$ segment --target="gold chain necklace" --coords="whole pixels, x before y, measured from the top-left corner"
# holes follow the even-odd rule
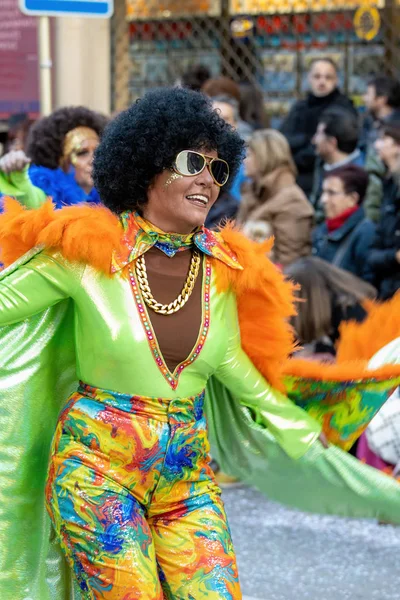
[[[142,294],[144,302],[149,307],[157,313],[167,315],[173,314],[180,310],[188,301],[192,293],[199,273],[201,262],[201,253],[194,249],[192,256],[188,275],[182,290],[178,297],[172,302],[168,304],[162,304],[156,301],[153,296],[149,285],[144,255],[138,258],[135,266],[138,284]]]

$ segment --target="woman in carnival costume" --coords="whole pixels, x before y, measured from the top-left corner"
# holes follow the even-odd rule
[[[213,454],[225,470],[255,484],[273,498],[307,510],[399,521],[400,488],[396,482],[361,464],[338,447],[326,444],[321,425],[330,410],[332,426],[323,428],[338,445],[345,446],[356,433],[333,407],[334,389],[343,374],[338,372],[322,419],[311,401],[311,414],[294,404],[284,393],[284,374],[291,394],[309,389],[309,398],[319,384],[305,386],[316,374],[284,371],[285,361],[294,348],[287,320],[293,312],[292,287],[265,256],[269,247],[255,244],[230,227],[214,234],[202,227],[208,211],[239,166],[244,145],[235,131],[220,118],[204,95],[181,89],[153,91],[110,123],[95,156],[94,181],[106,207],[81,205],[56,211],[50,203],[29,212],[10,199],[0,220],[0,243],[7,268],[0,279],[2,425],[0,439],[2,465],[0,543],[2,553],[1,600],[68,600],[71,592],[58,544],[66,557],[75,582],[75,597],[85,600],[190,600],[240,600],[241,594],[235,556],[221,498],[209,462],[209,449],[203,405],[207,386],[207,423],[213,444]],[[370,415],[399,381],[400,367],[387,366],[372,372],[358,364],[357,385],[369,386]],[[338,407],[345,394],[356,387],[351,384],[339,390]],[[351,400],[355,413],[365,395],[361,393]],[[51,529],[44,510],[44,497],[53,524]],[[359,420],[369,421],[364,406]],[[50,465],[46,474],[51,437]]]
[[[93,156],[107,121],[106,117],[84,107],[66,107],[57,110],[50,115],[39,120],[31,129],[27,146],[27,156],[22,150],[10,152],[0,159],[0,192],[17,198],[21,203],[30,208],[36,208],[42,205],[47,197],[51,197],[57,208],[82,202],[98,203],[100,199],[93,185],[92,172]]]

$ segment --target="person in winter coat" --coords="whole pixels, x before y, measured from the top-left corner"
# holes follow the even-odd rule
[[[368,257],[375,235],[375,226],[371,220],[366,217],[362,206],[368,185],[368,173],[363,169],[355,165],[348,165],[326,173],[323,185],[322,202],[325,212],[325,222],[317,227],[313,233],[313,254],[332,264],[350,272],[370,283],[374,283],[374,276],[368,265]]]
[[[357,114],[351,100],[338,89],[338,73],[336,64],[329,58],[317,59],[311,63],[308,79],[310,87],[310,91],[305,99],[295,102],[283,124],[281,130],[288,140],[292,151],[295,163],[299,172],[298,183],[308,197],[311,193],[316,156],[312,140],[323,112],[327,109],[336,106],[349,110]]]
[[[380,199],[382,199],[384,181],[387,173],[387,169],[385,163],[380,158],[375,148],[375,143],[380,134],[380,130],[385,126],[400,120],[400,82],[396,79],[392,77],[378,74],[368,81],[366,92],[364,96],[364,101],[367,112],[363,123],[361,137],[359,142],[359,146],[365,157],[365,168],[370,175],[370,182],[372,179],[380,185]],[[375,215],[369,213],[368,215],[373,221],[378,223],[380,219],[380,201]]]
[[[262,241],[273,235],[275,239],[272,259],[278,264],[285,265],[311,253],[311,233],[313,225],[314,213],[313,209],[300,187],[295,182],[296,170],[287,140],[280,132],[270,129],[255,131],[249,143],[248,152],[245,162],[246,174],[252,179],[252,183],[246,185],[237,221],[243,225],[244,233],[253,240]]]
[[[365,156],[357,147],[359,135],[358,118],[351,112],[338,107],[325,110],[318,125],[313,141],[318,159],[314,174],[313,192],[309,198],[315,209],[317,224],[323,222],[325,214],[321,203],[322,185],[324,176],[327,172],[346,165],[353,164],[365,168],[369,176],[369,182],[363,205],[366,216],[376,223],[379,219],[382,194],[382,178],[376,174],[372,167],[371,171],[365,166]]]
[[[373,145],[379,136],[379,131],[382,126],[388,124],[392,121],[400,120],[400,82],[396,79],[392,77],[378,74],[370,79],[367,84],[367,88],[363,98],[367,112],[363,123],[362,134],[360,145],[365,154],[374,149]]]
[[[381,136],[375,143],[375,147],[380,158],[388,168],[388,175],[384,182],[384,190],[381,208],[381,218],[378,225],[374,242],[369,258],[369,264],[376,277],[380,298],[389,299],[400,287],[400,122],[394,122],[385,126],[382,131]]]

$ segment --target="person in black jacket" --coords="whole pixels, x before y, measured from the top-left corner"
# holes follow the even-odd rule
[[[388,299],[393,296],[396,291],[400,289],[400,121],[395,121],[383,127],[381,135],[375,143],[375,147],[379,156],[388,169],[388,174],[384,182],[384,190],[381,208],[381,218],[377,228],[375,239],[369,257],[369,264],[375,275],[381,299]]]
[[[362,205],[368,185],[368,175],[364,169],[355,165],[348,165],[328,172],[325,175],[321,199],[325,213],[325,222],[318,226],[313,233],[313,254],[334,265],[348,271],[370,283],[374,283],[374,275],[368,265],[368,258],[375,234],[375,225],[365,215]]]
[[[288,139],[297,168],[299,172],[298,183],[308,197],[311,193],[316,156],[312,140],[323,112],[329,108],[338,106],[357,114],[351,100],[338,89],[338,72],[336,64],[329,58],[315,59],[311,64],[308,78],[311,90],[306,98],[295,102],[282,126],[281,131]]]
[[[367,112],[363,124],[360,146],[365,154],[369,151],[379,136],[379,131],[381,127],[393,121],[398,121],[400,118],[400,82],[393,77],[377,74],[367,82],[367,89],[363,99]]]

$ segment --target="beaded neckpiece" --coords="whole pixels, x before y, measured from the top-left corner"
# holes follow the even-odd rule
[[[146,305],[142,297],[134,272],[133,268],[129,268],[130,281],[135,302],[144,328],[151,352],[161,373],[173,390],[177,388],[179,382],[179,378],[184,369],[195,361],[200,354],[205,344],[209,329],[210,323],[210,296],[211,274],[211,262],[208,257],[205,257],[205,262],[203,282],[203,299],[202,322],[196,344],[188,358],[177,366],[173,373],[169,370],[159,347],[153,326],[152,325]]]

